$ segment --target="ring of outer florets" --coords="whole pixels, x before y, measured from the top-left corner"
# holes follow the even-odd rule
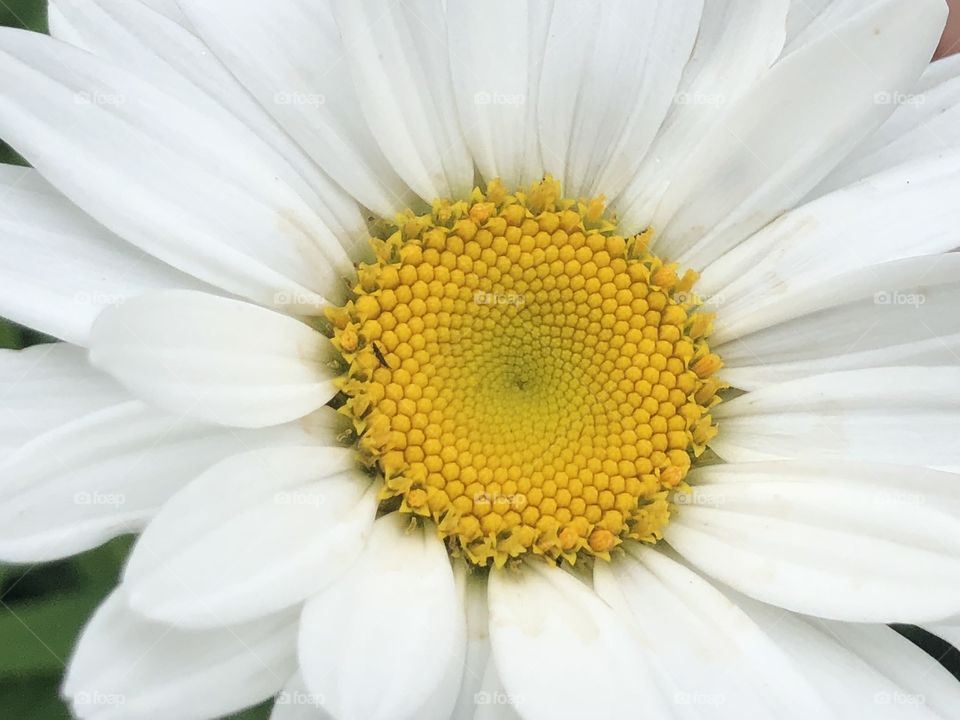
[[[408,212],[380,226],[372,241],[376,261],[359,266],[353,300],[327,313],[334,327],[333,341],[350,368],[338,382],[344,398],[340,410],[352,419],[364,461],[382,473],[384,507],[431,519],[452,550],[481,566],[532,552],[573,562],[581,555],[604,557],[625,538],[655,543],[670,517],[670,492],[687,490],[684,477],[716,430],[709,413],[723,384],[714,376],[722,363],[706,344],[712,321],[691,291],[697,275],[689,270],[682,278],[647,249],[648,232],[627,239],[617,234],[600,199],[587,202],[560,198],[559,184],[550,178],[510,195],[498,181],[461,202],[437,201],[427,215]]]

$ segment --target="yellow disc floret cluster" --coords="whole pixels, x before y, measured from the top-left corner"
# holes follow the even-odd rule
[[[497,181],[462,202],[437,201],[428,215],[405,213],[372,239],[377,261],[359,267],[354,300],[330,312],[335,343],[350,367],[340,381],[344,400],[341,410],[353,419],[364,458],[382,473],[384,507],[431,518],[454,551],[483,566],[531,552],[574,562],[580,555],[604,556],[626,538],[656,542],[670,515],[669,491],[682,488],[692,461],[716,431],[709,413],[723,384],[713,376],[722,364],[706,343],[713,316],[700,310],[690,291],[696,275],[690,271],[682,277],[648,251],[645,234],[625,239],[605,216],[602,200],[583,202],[560,198],[559,184],[549,178],[526,191],[509,194]]]

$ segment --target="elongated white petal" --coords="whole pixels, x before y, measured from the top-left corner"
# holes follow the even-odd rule
[[[960,445],[956,441],[960,428],[960,419],[955,411],[960,398],[960,367],[894,367],[837,372],[767,386],[722,404],[712,412],[722,429],[710,444],[719,455],[731,463],[779,458],[857,460],[955,470],[960,469]]]
[[[273,170],[300,190],[304,199],[348,250],[366,237],[363,221],[353,200],[316,167],[291,138],[276,123],[199,38],[186,28],[185,18],[166,18],[161,8],[150,9],[145,3],[126,0],[51,0],[49,7],[51,34],[125,68],[134,70],[139,77],[202,110],[207,119],[219,118],[228,125],[239,119],[275,150],[290,166],[294,174],[278,164]],[[237,16],[247,16],[252,8],[246,7]]]
[[[879,95],[876,101],[892,105],[896,110],[878,131],[870,136],[823,181],[814,190],[810,195],[821,195],[878,173],[924,157],[939,157],[957,150],[960,145],[960,131],[958,127],[960,116],[960,60],[955,56],[930,65],[911,92],[897,95]]]
[[[247,303],[197,292],[173,291],[145,295],[102,314],[95,325],[91,337],[91,362],[110,373],[137,394],[166,409],[221,424],[242,427],[261,427],[301,418],[325,404],[336,392],[331,382],[336,372],[328,364],[331,347],[324,337],[299,320]]]
[[[268,698],[281,688],[296,668],[295,650],[297,613],[289,612],[245,624],[203,631],[188,631],[145,620],[128,608],[122,587],[107,599],[84,630],[71,661],[62,692],[76,716],[85,720],[150,720],[160,717],[176,717],[185,720],[204,720],[227,715]]]
[[[543,71],[539,89],[538,117],[541,128],[541,150],[546,171],[564,179],[564,193],[570,196],[605,194],[613,198],[622,190],[638,168],[675,97],[680,78],[696,38],[703,7],[702,0],[635,2],[620,0],[598,3],[581,3],[574,0],[560,0],[555,5],[544,54]]]
[[[638,171],[615,203],[625,233],[639,232],[648,226],[663,194],[674,178],[688,152],[722,116],[724,109],[729,107],[767,71],[779,55],[784,41],[784,21],[789,0],[776,0],[760,3],[749,0],[710,0],[705,2],[697,40],[685,69],[671,109]]]
[[[465,618],[444,544],[423,529],[407,530],[404,518],[395,513],[379,519],[359,560],[339,581],[307,603],[302,616],[299,643],[300,667],[309,690],[323,699],[323,707],[339,720],[447,720],[454,705],[465,651]],[[451,668],[455,671],[452,683],[446,682]]]
[[[348,257],[334,233],[301,196],[309,190],[282,158],[246,127],[144,81],[125,70],[68,45],[34,33],[5,29],[0,34],[0,69],[5,79],[5,92],[0,105],[0,133],[55,186],[97,220],[132,243],[176,267],[225,290],[266,304],[283,306],[295,312],[318,313],[325,295],[335,294],[339,277],[352,268]],[[71,119],[69,123],[49,120],[58,113]]]
[[[784,56],[803,46],[814,42],[835,31],[836,27],[856,16],[865,6],[879,0],[827,0],[792,0],[788,23],[789,40],[784,50]],[[803,27],[797,27],[802,21]]]
[[[85,350],[65,343],[39,344],[23,350],[0,350],[0,461],[23,444],[45,432],[81,416],[130,399],[130,395],[108,376],[92,368],[87,360]]]
[[[891,705],[899,701],[920,704],[944,718],[949,718],[960,705],[960,683],[933,657],[891,628],[880,625],[819,621],[817,625],[849,650],[903,689],[903,698],[890,697]]]
[[[696,288],[701,294],[718,297],[720,341],[762,328],[767,314],[774,318],[790,318],[793,306],[800,305],[800,315],[818,296],[809,289],[846,273],[903,258],[944,253],[955,247],[954,229],[960,218],[960,212],[950,200],[960,189],[960,151],[940,158],[921,159],[790,211],[706,268]]]
[[[255,447],[312,442],[302,423],[259,430],[239,430],[208,425],[157,411],[134,400],[88,413],[41,434],[10,455],[4,463],[0,490],[0,558],[9,562],[26,562],[56,559],[86,550],[120,534],[140,530],[168,498],[207,467],[232,454]]]
[[[791,718],[830,717],[822,700],[791,659],[739,608],[699,575],[657,550],[629,542],[625,555],[610,563],[597,563],[594,569],[594,582],[597,592],[639,634],[639,644],[658,674],[660,683],[673,689],[670,697],[678,715],[691,706],[703,705],[710,708],[710,718],[744,718],[763,717],[768,708],[777,708],[778,717]]]
[[[356,94],[345,66],[344,52],[330,4],[296,0],[249,4],[239,13],[231,0],[189,0],[181,3],[192,24],[215,52],[277,121],[323,169],[361,203],[382,216],[390,216],[410,205],[409,190],[393,170],[381,152],[363,117]]]
[[[790,0],[786,24],[786,35],[788,43],[793,41],[799,34],[805,30],[824,9],[837,0]]]
[[[461,125],[470,151],[481,174],[487,182],[497,177],[509,187],[524,187],[543,176],[537,120],[537,102],[541,71],[552,6],[535,0],[495,0],[484,4],[468,3],[448,3],[447,8],[447,24],[453,84]]]
[[[951,644],[956,648],[960,648],[960,615],[935,623],[923,625],[926,630],[938,636]]]
[[[884,0],[868,7],[827,34],[784,58],[732,107],[714,129],[705,135],[697,149],[688,155],[683,170],[669,188],[652,224],[663,233],[657,245],[660,252],[698,270],[800,200],[834,165],[892,112],[892,107],[873,102],[878,92],[907,92],[927,64],[943,28],[947,6],[939,0]]]
[[[669,717],[652,672],[626,623],[590,588],[564,571],[537,559],[517,570],[494,570],[489,579],[490,635],[495,662],[511,702],[525,720],[546,720],[559,717],[628,717],[641,706],[652,717]],[[568,674],[572,663],[577,669],[577,682],[559,682]]]
[[[329,585],[357,558],[376,515],[376,498],[369,476],[354,468],[355,454],[350,449],[302,446],[247,451],[216,464],[173,496],[152,520],[133,550],[124,577],[132,607],[147,617],[185,627],[213,627],[247,621],[292,606]]]
[[[942,716],[933,713],[933,703],[923,695],[928,690],[942,691],[945,687],[941,673],[946,671],[925,665],[933,672],[918,684],[901,685],[900,681],[917,680],[917,672],[900,670],[896,676],[887,675],[888,662],[877,663],[875,654],[860,653],[860,648],[850,646],[838,630],[843,624],[808,618],[760,603],[733,593],[733,600],[791,655],[797,660],[797,664],[817,687],[838,718],[869,718],[873,720],[943,720],[950,715]],[[901,645],[893,662],[902,658],[904,665],[916,663],[922,659]],[[885,626],[864,626],[863,632],[878,635],[896,632]],[[950,703],[952,693],[947,693],[943,699]],[[935,663],[932,658],[927,657],[928,662]]]
[[[441,0],[411,0],[401,3],[384,0],[334,0],[333,4],[346,58],[366,120],[383,153],[391,162],[396,173],[421,197],[429,202],[438,197],[465,198],[473,184],[473,166],[458,120],[450,71],[449,49],[446,45],[447,30]]]
[[[941,619],[960,611],[960,485],[953,474],[910,467],[809,461],[717,465],[694,470],[691,475],[692,494],[686,495],[664,536],[677,551],[703,571],[746,594],[796,612],[854,622],[917,622]]]
[[[487,599],[487,581],[485,577],[471,573],[462,566],[458,566],[454,569],[463,568],[457,577],[464,585],[464,600],[466,616],[467,640],[465,659],[457,703],[451,715],[451,720],[519,720],[517,708],[504,687],[495,665],[491,651],[489,632],[489,609]]]
[[[960,360],[960,319],[955,311],[960,301],[960,254],[913,258],[868,267],[836,277],[814,286],[787,311],[768,307],[757,312],[777,316],[800,314],[799,318],[758,320],[771,326],[715,346],[714,350],[724,359],[723,379],[738,388],[749,390],[775,383],[832,371],[898,365],[951,365]]]
[[[170,288],[204,288],[203,284],[163,263],[122,240],[97,223],[43,181],[34,169],[2,165],[0,169],[0,234],[4,239],[4,251],[0,255],[0,315],[69,342],[83,345],[87,343],[91,324],[102,309],[150,290]]]

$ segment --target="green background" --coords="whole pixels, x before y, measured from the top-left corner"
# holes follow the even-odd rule
[[[130,538],[119,538],[102,547],[66,561],[29,566],[0,566],[0,717],[21,720],[51,720],[70,717],[58,696],[58,688],[74,642],[85,620],[115,584],[122,564],[131,544]],[[44,0],[0,0],[0,25],[46,31],[46,5]],[[960,652],[938,639],[910,626],[899,626],[899,630],[938,659],[960,678]],[[20,348],[52,339],[0,319],[0,348]],[[0,162],[26,164],[9,147],[0,141]],[[265,705],[234,717],[245,720],[257,720],[269,714]]]

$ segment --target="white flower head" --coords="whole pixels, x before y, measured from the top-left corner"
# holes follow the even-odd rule
[[[50,0],[51,37],[0,30],[0,133],[34,168],[0,167],[0,314],[63,341],[0,354],[0,388],[11,413],[0,421],[0,560],[27,563],[66,557],[128,532],[141,532],[117,588],[88,622],[62,689],[77,718],[217,718],[274,697],[273,719],[367,720],[474,718],[870,718],[912,713],[949,719],[960,705],[960,685],[886,623],[922,624],[949,640],[960,641],[960,255],[958,61],[929,62],[947,17],[943,0],[812,1],[666,0],[361,0],[246,2],[219,0]]]

